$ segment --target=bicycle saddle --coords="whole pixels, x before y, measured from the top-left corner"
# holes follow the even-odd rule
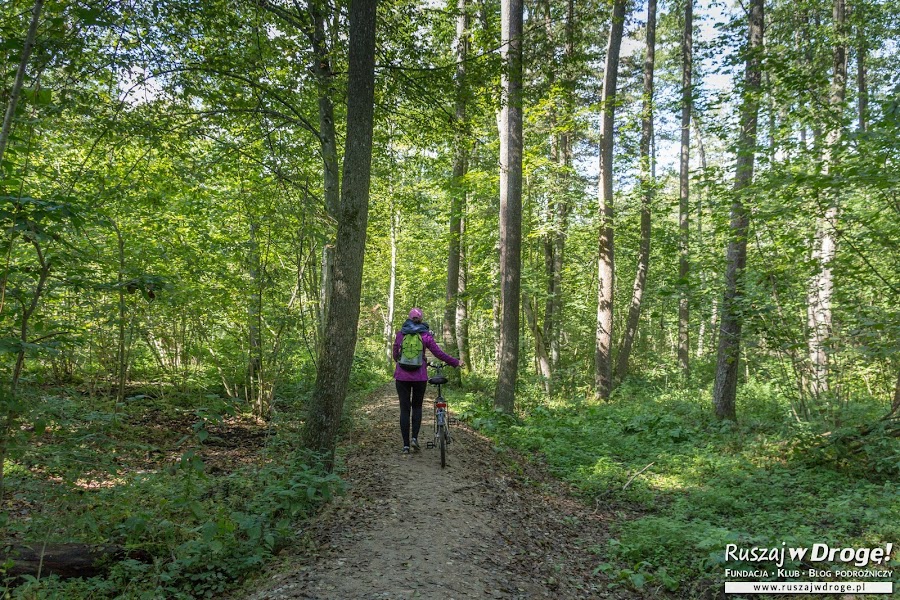
[[[444,376],[437,376],[429,378],[429,384],[436,385],[443,385],[448,383],[448,378]]]

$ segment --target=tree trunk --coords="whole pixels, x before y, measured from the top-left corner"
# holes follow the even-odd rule
[[[541,384],[544,392],[549,394],[551,371],[549,355],[547,351],[544,333],[539,324],[536,317],[532,298],[527,295],[523,295],[522,301],[528,324],[534,339],[534,352],[537,371],[541,379]]]
[[[468,300],[466,296],[467,278],[467,254],[465,244],[465,238],[466,218],[464,209],[460,224],[460,264],[456,325],[457,345],[460,360],[471,370],[472,364],[469,347],[468,306]]]
[[[14,84],[9,96],[7,107],[0,132],[0,165],[2,163],[9,139],[16,108],[24,82],[25,73],[35,41],[37,28],[44,0],[35,0],[32,10],[32,19],[22,49],[21,59],[15,75]]]
[[[545,393],[550,394],[552,386],[551,382],[552,368],[549,364],[546,372],[539,358],[541,353],[548,355],[551,340],[556,336],[556,317],[558,310],[561,279],[561,252],[558,248],[562,230],[562,225],[559,218],[566,201],[561,172],[566,168],[563,156],[564,134],[559,133],[559,123],[557,117],[557,90],[556,79],[557,71],[567,69],[567,64],[559,65],[552,61],[546,61],[544,67],[546,82],[551,98],[546,119],[546,127],[549,132],[550,162],[560,166],[555,175],[554,188],[548,195],[545,218],[546,228],[542,241],[546,279],[546,297],[544,305],[543,328],[537,321],[536,314],[526,314],[535,338],[536,347],[535,352],[536,368],[542,379],[542,385]],[[545,0],[542,5],[546,43],[552,55],[556,55],[550,2]],[[529,304],[530,300],[524,300],[526,309],[535,312]],[[541,348],[537,348],[538,330],[540,330]]]
[[[18,417],[18,410],[16,400],[19,381],[24,367],[30,320],[38,306],[50,273],[51,267],[50,259],[45,255],[37,239],[32,239],[31,242],[35,249],[40,267],[38,277],[32,297],[27,306],[23,302],[19,333],[20,350],[18,350],[9,389],[9,394],[0,405],[0,418],[4,422],[0,431],[0,503],[2,503],[5,483],[5,460],[9,450],[10,436]],[[0,394],[7,395],[0,389]]]
[[[330,64],[330,53],[325,28],[325,17],[318,2],[309,2],[308,11],[313,27],[307,32],[314,56],[312,71],[316,78],[318,93],[319,134],[320,150],[323,163],[323,192],[326,213],[333,219],[337,220],[340,203],[339,167],[338,162],[336,129],[332,97],[335,92],[332,88],[335,77]],[[333,244],[329,243],[324,246],[320,296],[319,332],[321,341],[327,319],[327,311],[330,301],[333,271],[330,267],[333,259]]]
[[[640,316],[649,265],[651,238],[651,216],[652,204],[655,193],[655,183],[651,176],[651,142],[653,135],[653,105],[656,22],[657,4],[656,0],[648,0],[648,11],[643,81],[644,85],[642,115],[642,129],[640,145],[641,185],[642,190],[640,218],[640,239],[638,263],[626,325],[616,367],[616,378],[619,382],[627,376],[630,355],[640,320]]]
[[[500,294],[493,294],[491,300],[491,330],[493,334],[493,363],[498,366],[499,373],[499,364],[501,337],[500,333],[501,327],[501,307]],[[500,264],[498,260],[497,262],[491,265],[491,280],[497,282],[499,288],[501,284],[500,273]],[[500,256],[500,244],[496,243],[494,249],[495,255]]]
[[[248,263],[251,288],[248,300],[248,347],[247,388],[247,400],[250,404],[253,414],[257,417],[263,417],[269,413],[264,391],[261,337],[261,324],[262,284],[259,245],[257,238],[258,224],[251,217],[248,245]]]
[[[689,309],[689,168],[690,146],[690,126],[692,107],[692,8],[693,0],[685,0],[684,27],[682,42],[682,102],[680,170],[679,205],[679,301],[678,362],[682,374],[686,380],[690,376]]]
[[[857,63],[858,106],[858,128],[860,132],[866,132],[868,128],[868,97],[867,74],[866,59],[868,50],[864,32],[861,25],[858,32]]]
[[[900,373],[899,371],[895,384],[895,386],[890,414],[895,414],[900,413]]]
[[[397,227],[398,215],[391,199],[390,214],[390,250],[391,256],[389,284],[387,303],[387,315],[383,331],[387,365],[389,369],[393,366],[393,337],[394,339],[393,323],[395,308],[396,275],[397,269]]]
[[[695,139],[699,155],[701,171],[705,173],[707,168],[707,164],[704,145],[697,118],[693,118],[692,123],[695,133]],[[704,356],[705,352],[704,342],[707,322],[704,316],[700,316],[696,346],[696,357],[700,358]],[[696,217],[697,229],[697,239],[702,241],[703,223],[703,201],[702,194],[698,192],[697,197]],[[711,328],[715,329],[715,320],[716,304],[717,300],[713,297],[713,302],[711,314]],[[705,271],[701,271],[701,288],[705,290],[708,275]]]
[[[502,102],[500,141],[500,296],[501,317],[498,379],[494,402],[496,408],[507,413],[514,412],[518,364],[519,342],[521,266],[522,182],[523,125],[522,120],[522,50],[523,4],[521,0],[501,0],[503,73],[501,78]]]
[[[443,341],[447,345],[446,350],[450,355],[459,356],[456,323],[460,275],[461,222],[466,200],[466,190],[464,180],[467,170],[467,137],[465,133],[466,113],[466,98],[465,81],[468,44],[468,24],[466,0],[457,0],[457,11],[455,48],[456,56],[455,122],[456,130],[452,168],[451,197],[446,290],[443,325]],[[450,374],[451,380],[459,381],[459,370],[453,369]]]
[[[813,246],[812,259],[817,271],[809,282],[807,307],[808,347],[811,367],[810,378],[810,392],[813,398],[819,398],[829,391],[829,364],[827,348],[832,332],[832,308],[833,286],[832,264],[837,250],[836,228],[839,215],[839,200],[833,187],[823,192],[827,203],[824,213],[818,220]],[[833,76],[830,95],[830,127],[827,135],[823,170],[827,176],[832,173],[839,159],[839,146],[842,134],[842,110],[845,98],[847,73],[845,31],[846,27],[845,0],[834,0],[833,16],[837,38],[833,53]]]
[[[777,133],[776,102],[773,94],[768,94],[766,111],[768,119],[767,129],[768,133],[768,153],[767,157],[769,164],[775,164],[776,160],[777,138]],[[765,85],[766,89],[772,89],[772,84],[770,75],[767,71],[764,75],[765,79]]]
[[[317,352],[321,354],[321,347],[324,342],[328,311],[332,301],[332,285],[335,255],[335,245],[331,243],[325,243],[322,249],[321,270],[319,292],[319,302],[317,336]]]
[[[562,180],[554,206],[554,224],[551,241],[551,254],[548,297],[545,305],[544,334],[550,357],[550,379],[548,383],[548,394],[553,392],[553,374],[559,365],[560,355],[560,323],[563,304],[563,293],[562,284],[565,246],[568,228],[569,198],[571,191],[572,150],[575,134],[572,123],[574,110],[573,94],[575,85],[573,73],[574,49],[574,0],[568,0],[565,30],[565,42],[562,79],[563,94],[562,111],[563,125],[558,144],[557,158],[562,174]]]
[[[608,399],[612,390],[612,357],[614,280],[613,184],[614,119],[618,65],[625,18],[625,0],[615,0],[614,4],[606,57],[602,98],[600,157],[599,211],[600,225],[598,259],[598,297],[594,369],[596,396],[601,399]]]
[[[716,416],[720,419],[736,420],[736,390],[738,374],[743,313],[744,271],[746,262],[749,215],[743,203],[744,190],[752,184],[753,178],[759,104],[758,96],[761,86],[761,57],[763,45],[763,23],[764,11],[763,0],[750,0],[749,11],[749,45],[747,54],[738,146],[733,193],[734,197],[731,209],[730,238],[727,248],[725,282],[721,313],[717,361],[713,397]]]
[[[26,345],[28,341],[29,323],[40,302],[48,279],[51,268],[50,258],[46,256],[37,239],[32,239],[31,242],[35,249],[40,267],[38,274],[38,280],[31,298],[27,306],[23,302],[19,336],[20,348],[17,353],[11,381],[10,390],[11,396],[15,397],[24,366],[26,350]]]
[[[116,234],[119,265],[117,273],[118,297],[117,357],[117,371],[116,376],[117,382],[116,401],[113,414],[117,414],[118,408],[125,400],[125,387],[127,370],[126,351],[126,339],[125,330],[126,308],[124,277],[125,271],[124,241],[120,229],[115,221],[111,221]]]
[[[568,209],[568,199],[562,198],[556,202],[555,224],[551,242],[552,247],[549,267],[550,271],[548,281],[548,296],[545,306],[544,322],[546,340],[550,357],[551,371],[550,387],[552,390],[552,373],[558,366],[560,358],[560,325],[563,300],[563,293],[562,286],[565,245],[567,233]],[[561,152],[561,162],[569,161],[566,167],[571,165],[571,153],[564,148],[567,137],[563,136],[560,146]],[[562,193],[567,193],[568,185]]]
[[[322,344],[315,386],[309,403],[307,417],[302,434],[304,446],[325,455],[327,468],[333,468],[334,452],[357,339],[370,184],[373,128],[376,4],[375,0],[352,0],[349,7],[349,48],[348,71],[347,132],[345,145],[340,209],[338,215],[332,294],[327,316],[325,332],[329,343]]]
[[[818,86],[819,79],[816,74],[820,67],[816,62],[816,45],[811,39],[811,35],[805,34],[805,56],[809,71],[807,75],[810,80],[810,93],[814,100],[810,104],[812,110],[817,110],[821,108],[820,99],[822,91]],[[820,121],[814,120],[811,130],[812,136],[811,142],[813,149],[817,151],[820,149],[823,137]],[[820,30],[822,26],[820,13],[815,11],[812,21],[812,28],[810,28],[808,15],[806,15],[806,29]]]

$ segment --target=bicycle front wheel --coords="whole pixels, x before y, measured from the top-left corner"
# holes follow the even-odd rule
[[[446,425],[438,425],[438,436],[439,442],[440,456],[441,468],[444,468],[446,464]]]

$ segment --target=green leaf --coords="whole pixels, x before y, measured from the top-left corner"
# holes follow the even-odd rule
[[[22,90],[22,97],[32,104],[38,106],[46,106],[50,104],[52,99],[52,93],[50,89],[40,87],[38,88],[26,88]]]
[[[76,7],[73,11],[74,15],[84,24],[88,26],[107,26],[113,23],[106,11],[98,7]]]
[[[641,573],[634,573],[629,576],[629,580],[634,587],[639,590],[643,588],[646,582],[646,576]]]

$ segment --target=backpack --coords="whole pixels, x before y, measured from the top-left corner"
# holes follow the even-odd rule
[[[406,370],[418,370],[424,363],[424,346],[422,341],[421,334],[415,333],[405,334],[401,343],[400,354],[398,361],[399,366]]]

